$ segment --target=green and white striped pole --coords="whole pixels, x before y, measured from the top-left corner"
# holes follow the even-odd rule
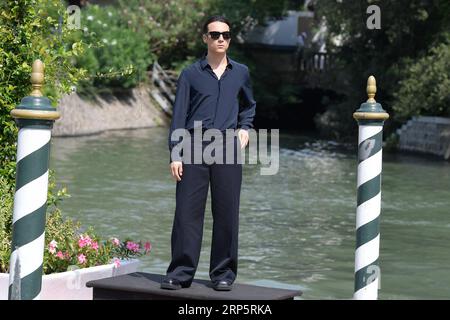
[[[54,121],[60,117],[59,112],[51,106],[49,98],[43,97],[40,90],[44,81],[44,65],[39,59],[33,62],[31,80],[33,90],[30,95],[22,99],[20,105],[11,111],[11,116],[15,119],[19,128],[17,150],[16,183],[14,201],[11,252],[9,274],[9,299],[17,299],[26,300],[39,299],[41,290],[43,267],[43,259],[45,239],[45,230],[48,184],[48,167],[49,163],[51,131]]]
[[[355,275],[354,299],[362,300],[377,299],[380,277],[380,270],[378,264],[380,239],[379,226],[379,218],[381,210],[381,183],[382,161],[382,134],[384,121],[390,117],[375,100],[376,82],[374,77],[370,76],[367,83],[367,91],[369,99],[353,114],[359,125],[358,156],[357,197],[356,230]]]

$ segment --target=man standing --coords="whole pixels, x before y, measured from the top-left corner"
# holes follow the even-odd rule
[[[176,97],[173,110],[173,116],[169,134],[170,164],[171,175],[176,179],[176,207],[171,240],[172,260],[167,270],[167,274],[161,283],[161,288],[174,290],[190,286],[198,266],[202,240],[204,215],[209,186],[211,182],[211,192],[213,223],[213,230],[209,272],[214,290],[230,291],[237,274],[238,254],[238,234],[239,206],[242,175],[242,164],[235,158],[233,163],[205,163],[204,159],[199,163],[190,161],[186,164],[181,157],[171,150],[180,142],[171,138],[175,129],[185,129],[193,133],[195,124],[201,123],[201,130],[218,129],[224,135],[225,129],[238,129],[239,142],[235,135],[231,141],[226,141],[224,145],[240,150],[247,145],[249,137],[247,130],[253,127],[256,104],[253,95],[248,67],[229,58],[226,53],[229,47],[231,39],[229,20],[222,16],[212,16],[204,23],[202,39],[207,46],[207,53],[200,59],[183,70],[178,80]],[[239,97],[242,97],[243,105],[239,105]],[[201,145],[203,150],[204,144],[202,140]]]

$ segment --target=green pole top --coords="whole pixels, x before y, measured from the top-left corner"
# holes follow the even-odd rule
[[[364,103],[362,103],[360,107],[353,115],[354,119],[358,120],[374,120],[383,121],[389,119],[389,114],[382,108],[381,104],[377,103],[374,98],[377,90],[376,85],[376,81],[374,76],[369,76],[367,83],[367,88],[368,100]]]
[[[34,119],[41,124],[55,121],[55,120],[60,118],[60,114],[51,104],[50,100],[42,95],[41,89],[44,82],[44,70],[45,66],[41,60],[38,59],[33,62],[31,75],[32,91],[29,96],[23,98],[18,106],[10,112],[11,116],[19,120],[24,119],[30,120],[23,123],[32,124]]]

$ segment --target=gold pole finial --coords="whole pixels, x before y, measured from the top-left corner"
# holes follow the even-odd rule
[[[369,103],[376,103],[375,99],[374,99],[376,91],[377,91],[376,85],[376,81],[375,77],[371,75],[372,76],[369,76],[367,83],[367,92],[369,99],[366,101]]]
[[[30,95],[38,97],[42,96],[41,88],[42,88],[44,81],[44,70],[45,66],[43,62],[38,59],[33,62],[32,68],[31,79],[32,87],[32,91]]]

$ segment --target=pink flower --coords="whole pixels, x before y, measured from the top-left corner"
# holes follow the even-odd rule
[[[128,241],[127,240],[126,247],[128,250],[132,250],[134,247],[134,242]]]
[[[57,246],[57,242],[54,240],[52,240],[49,244],[48,249],[51,254],[55,254]]]
[[[91,245],[92,249],[93,249],[97,251],[98,251],[99,245],[98,247],[98,242],[94,241],[94,243],[93,241]]]
[[[120,260],[116,258],[115,257],[113,264],[114,262],[114,268],[118,268],[120,265]]]
[[[77,257],[78,261],[80,264],[84,264],[87,260],[85,255],[83,254],[79,254]]]
[[[80,239],[79,238],[78,243],[79,247],[82,248],[86,245],[84,240]]]
[[[126,248],[131,251],[135,252],[139,251],[139,244],[135,243],[131,241],[127,241]]]
[[[59,259],[63,260],[64,258],[64,253],[63,255],[62,251],[58,251],[56,255]]]
[[[111,242],[112,240],[112,242],[115,246],[119,246],[120,242],[119,239],[115,238],[112,238]]]
[[[147,241],[144,246],[145,250],[145,254],[146,254],[150,251],[152,247],[150,242]]]
[[[80,239],[78,240],[78,244],[80,248],[82,248],[86,246],[90,246],[92,244],[92,240],[88,235],[86,236],[80,235]]]

